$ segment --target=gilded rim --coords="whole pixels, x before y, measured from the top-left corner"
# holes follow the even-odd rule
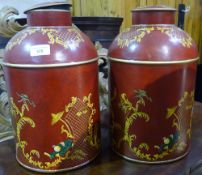
[[[169,159],[164,161],[157,161],[153,162],[149,161],[142,161],[137,159],[133,159],[119,153],[112,148],[112,151],[118,155],[120,157],[124,158],[125,160],[137,163],[148,164],[164,164],[174,162],[179,160],[183,158],[189,154],[190,150],[190,149],[182,155],[177,157],[178,158],[173,159]]]
[[[96,58],[86,61],[74,62],[66,63],[50,64],[15,64],[11,63],[3,62],[1,64],[6,67],[22,68],[48,68],[61,67],[65,67],[74,66],[86,64],[94,62],[97,62],[98,60],[98,58]]]
[[[144,61],[132,60],[128,60],[120,59],[109,57],[109,60],[115,62],[125,63],[130,64],[135,64],[150,65],[163,65],[178,64],[185,64],[195,62],[199,60],[199,57],[192,59],[177,61]]]
[[[88,164],[93,161],[93,160],[97,158],[97,157],[100,153],[99,151],[96,155],[96,156],[89,160],[83,163],[76,166],[70,168],[66,168],[57,170],[44,170],[36,168],[32,168],[22,163],[17,157],[17,156],[16,154],[16,159],[19,164],[23,167],[29,170],[41,173],[56,173],[68,171],[74,170],[82,167]]]

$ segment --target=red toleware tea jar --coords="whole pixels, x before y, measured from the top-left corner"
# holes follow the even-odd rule
[[[133,161],[145,163],[163,163],[177,160],[185,156],[188,152],[190,148],[191,126],[191,118],[194,96],[196,69],[198,57],[197,47],[189,35],[174,25],[175,13],[175,9],[162,6],[148,7],[138,8],[133,11],[132,27],[119,34],[112,44],[109,50],[110,63],[111,121],[112,147],[115,152],[126,159]]]
[[[99,115],[98,84],[98,78],[97,74],[98,70],[97,55],[96,50],[88,38],[78,30],[72,27],[70,11],[66,10],[68,4],[64,3],[56,3],[38,6],[30,9],[26,12],[28,17],[28,27],[24,30],[13,37],[6,47],[5,57],[3,62],[8,91],[10,98],[11,111],[13,116],[13,124],[15,132],[16,146],[16,156],[19,163],[28,169],[40,172],[56,172],[74,169],[82,166],[86,164],[96,157],[100,150]]]

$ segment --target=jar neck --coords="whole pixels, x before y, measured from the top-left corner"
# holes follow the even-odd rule
[[[133,12],[132,13],[132,23],[133,25],[142,24],[175,24],[175,12],[171,11],[155,11],[157,12],[151,11],[138,11],[140,12],[135,11]]]
[[[28,26],[71,26],[72,24],[71,13],[67,11],[63,10],[33,10],[35,11],[30,11],[27,15],[27,22]]]

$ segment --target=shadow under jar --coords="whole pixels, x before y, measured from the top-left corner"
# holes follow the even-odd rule
[[[98,70],[97,54],[94,46],[88,38],[78,30],[72,27],[71,18],[71,13],[65,8],[69,5],[65,3],[56,3],[54,4],[44,4],[33,8],[26,11],[28,18],[28,27],[13,37],[6,47],[5,56],[3,63],[8,92],[10,99],[11,110],[16,142],[16,156],[18,161],[22,166],[34,171],[43,172],[57,172],[74,169],[83,166],[95,158],[100,150],[100,130],[98,84],[98,78],[97,74]]]
[[[132,20],[133,26],[118,35],[110,47],[109,51],[110,69],[110,99],[111,103],[110,107],[111,117],[111,142],[113,150],[122,157],[128,160],[144,163],[163,163],[175,161],[187,155],[190,148],[191,126],[191,118],[194,99],[195,82],[198,53],[196,45],[188,34],[174,25],[175,21],[175,9],[162,6],[149,6],[147,7],[139,8],[132,10]]]

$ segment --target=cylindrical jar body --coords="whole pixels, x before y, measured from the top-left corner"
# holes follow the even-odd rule
[[[6,48],[4,63],[4,69],[10,101],[16,140],[16,156],[19,163],[28,169],[40,172],[55,172],[73,169],[84,165],[96,157],[100,149],[100,129],[98,87],[98,78],[97,74],[98,70],[97,57],[96,51],[93,45],[87,37],[79,31],[71,26],[67,26],[67,21],[71,23],[71,20],[66,20],[69,13],[62,10],[51,10],[37,11],[30,12],[30,23],[37,26],[31,26],[14,36],[8,44]],[[54,21],[53,18],[47,18],[51,16],[55,16],[59,15],[60,19]],[[41,13],[42,17],[37,21],[33,18]],[[38,21],[40,25],[37,25]]]
[[[198,53],[195,45],[189,35],[180,29],[171,24],[160,24],[144,24],[135,25],[120,34],[111,46],[109,51],[110,61],[110,96],[111,104],[110,108],[111,116],[111,126],[112,144],[113,150],[121,156],[129,160],[146,163],[161,163],[173,161],[181,158],[187,154],[190,148],[191,126],[191,117],[194,100],[195,81]]]

